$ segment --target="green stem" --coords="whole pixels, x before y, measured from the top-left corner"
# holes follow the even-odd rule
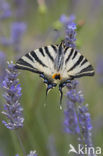
[[[16,135],[18,140],[23,153],[23,156],[26,156],[26,152],[23,144],[20,136],[17,129],[16,131],[15,129]]]

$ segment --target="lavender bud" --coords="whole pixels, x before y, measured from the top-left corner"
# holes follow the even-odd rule
[[[76,31],[75,31],[77,28],[75,22],[74,24],[75,17],[76,16],[72,15],[68,18],[67,16],[63,15],[60,17],[60,22],[64,24],[66,36],[65,39],[65,45],[70,47],[75,48],[76,47],[75,43],[76,39]]]
[[[7,120],[8,121],[2,121],[3,124],[9,129],[13,130],[24,126],[23,125],[24,120],[22,112],[23,112],[23,108],[21,106],[20,101],[19,103],[20,99],[20,98],[22,94],[21,93],[21,87],[19,83],[18,85],[19,80],[17,78],[18,74],[16,68],[15,70],[15,66],[13,63],[9,64],[8,63],[8,68],[6,69],[6,73],[4,79],[2,83],[2,87],[3,87],[5,92],[4,92],[3,96],[6,102],[4,105],[4,111],[1,112],[6,116]]]

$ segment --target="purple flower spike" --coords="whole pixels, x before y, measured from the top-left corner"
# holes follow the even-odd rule
[[[67,24],[68,24],[75,20],[75,16],[74,15],[70,15],[68,18],[64,13],[62,16],[61,14],[60,21],[60,22],[64,24],[64,25]]]
[[[80,95],[76,94],[76,90],[73,88],[76,87],[77,83],[77,81],[72,81],[72,83],[68,84],[68,87],[69,91],[67,93],[67,99],[68,97],[67,104],[67,108],[64,113],[65,115],[65,122],[64,120],[65,128],[66,132],[73,134],[77,134],[80,133],[79,123],[78,121],[78,117],[76,111],[76,102],[79,101],[79,97],[78,96]]]
[[[11,35],[12,39],[15,39],[13,40],[17,39],[17,41],[19,37],[20,38],[22,36],[26,29],[26,24],[23,22],[14,22],[11,26]]]
[[[36,151],[30,151],[30,153],[26,156],[37,156]]]
[[[81,132],[82,130],[83,137],[85,144],[89,145],[87,146],[92,146],[91,135],[92,135],[91,130],[92,132],[92,127],[90,113],[88,111],[88,105],[84,106],[83,104],[83,106],[79,106],[78,111],[79,122],[81,127]]]
[[[11,17],[12,14],[11,9],[9,3],[4,0],[0,0],[0,10],[1,14],[0,15],[0,19],[5,19]]]
[[[9,40],[11,40],[14,47],[15,51],[19,51],[20,50],[20,46],[21,40],[23,35],[26,30],[26,24],[23,22],[14,22],[13,24],[12,22],[11,29],[11,39]]]
[[[61,23],[66,24],[68,21],[68,17],[64,14],[62,15],[61,15],[60,19],[59,19]]]
[[[96,70],[98,74],[103,75],[103,55],[102,55],[98,57],[97,60],[97,66]]]
[[[3,36],[1,37],[0,38],[0,43],[4,46],[8,46],[12,45],[12,43],[11,39],[7,38]]]
[[[66,46],[68,46],[74,48],[76,47],[75,43],[76,39],[76,30],[75,32],[76,28],[77,28],[75,22],[74,24],[75,17],[76,16],[72,15],[68,18],[67,16],[63,15],[60,17],[60,22],[64,24],[66,36],[65,38],[65,42]]]
[[[12,22],[11,29],[11,36],[8,38],[2,36],[1,38],[0,36],[0,43],[4,46],[13,46],[15,51],[20,51],[21,45],[22,37],[26,30],[27,25],[23,22],[14,22],[13,24]]]
[[[103,55],[100,55],[97,59],[97,64],[96,71],[98,75],[98,82],[101,84],[99,85],[103,85]]]
[[[16,68],[15,70],[15,66],[12,62],[11,64],[8,64],[8,70],[7,68],[6,73],[4,79],[2,83],[2,87],[4,88],[5,92],[3,95],[4,99],[6,100],[6,104],[4,104],[4,111],[1,112],[7,117],[7,121],[2,121],[3,124],[9,129],[13,130],[24,126],[23,125],[24,120],[22,112],[23,112],[23,108],[21,106],[19,101],[22,94],[21,93],[21,87],[19,83],[18,85],[19,80],[17,78],[18,74]]]
[[[88,107],[87,105],[83,105],[84,101],[84,98],[80,90],[79,92],[77,89],[78,82],[74,80],[75,81],[70,81],[72,82],[68,84],[67,87],[70,90],[67,93],[67,107],[65,111],[64,112],[65,118],[64,123],[66,132],[72,134],[78,134],[78,138],[80,142],[80,143],[84,144],[83,143],[87,145],[88,147],[92,146],[92,127],[90,113],[88,111]]]
[[[75,134],[80,133],[80,128],[79,127],[78,120],[75,108],[74,103],[69,101],[67,104],[67,111],[66,109],[64,113],[65,115],[65,122],[64,120],[65,127],[65,131],[68,133]]]
[[[5,71],[6,61],[6,57],[5,53],[4,53],[0,51],[0,87],[5,75]]]

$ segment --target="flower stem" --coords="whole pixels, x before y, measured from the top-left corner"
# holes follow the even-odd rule
[[[23,156],[26,156],[26,153],[23,143],[19,134],[19,131],[17,130],[15,130],[16,135],[20,145],[21,149],[23,153]]]

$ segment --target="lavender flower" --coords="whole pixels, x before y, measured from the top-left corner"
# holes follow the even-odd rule
[[[6,61],[6,57],[5,53],[4,53],[0,51],[0,87],[1,85],[2,80],[3,81],[5,73],[5,69]]]
[[[92,132],[92,127],[90,113],[88,111],[88,105],[83,105],[82,103],[82,105],[78,107],[78,114],[80,126],[81,128],[82,138],[86,145],[88,145],[88,147],[91,147],[92,145],[92,139],[91,138],[92,134],[91,130]]]
[[[13,24],[12,22],[11,29],[11,40],[13,44],[15,52],[16,51],[20,51],[20,46],[21,40],[23,35],[26,30],[26,24],[23,22],[14,22]]]
[[[99,77],[98,78],[98,82],[103,85],[103,56],[99,56],[97,59],[97,64],[96,71]]]
[[[84,98],[81,92],[82,91],[77,91],[77,88],[78,82],[74,80],[74,81],[70,82],[72,83],[67,85],[67,86],[69,90],[67,93],[68,102],[67,103],[67,108],[64,113],[65,115],[65,119],[64,123],[65,125],[65,129],[67,133],[76,134],[78,134],[78,139],[82,144],[85,143],[88,147],[92,146],[92,137],[91,139],[92,133],[92,126],[91,122],[90,113],[89,114],[87,105],[83,105],[84,101]]]
[[[22,94],[21,93],[21,88],[19,83],[18,85],[19,80],[17,78],[18,74],[16,68],[15,70],[15,66],[12,62],[11,64],[8,64],[8,69],[6,70],[6,74],[3,82],[2,85],[5,91],[5,94],[4,92],[3,96],[6,101],[6,104],[4,104],[4,111],[1,112],[7,117],[7,121],[2,121],[3,124],[9,129],[13,130],[18,128],[23,127],[23,125],[24,119],[22,114],[23,108],[21,106],[19,101]]]
[[[72,48],[76,47],[75,43],[76,39],[76,30],[75,32],[76,28],[77,28],[75,22],[74,24],[75,17],[76,16],[72,15],[68,18],[67,16],[63,15],[60,17],[60,22],[64,24],[66,36],[65,37],[65,42],[66,46],[72,47]]]
[[[4,36],[0,37],[0,43],[4,46],[8,46],[12,45],[12,40],[9,38],[5,38],[7,37]]]
[[[15,5],[16,9],[15,10],[16,18],[20,19],[20,18],[24,16],[25,11],[26,7],[26,0],[14,0]]]
[[[65,125],[65,129],[67,133],[76,134],[80,133],[79,123],[77,114],[76,110],[77,112],[76,107],[76,102],[79,102],[85,100],[81,98],[78,93],[77,94],[75,88],[78,83],[77,81],[72,81],[72,83],[67,85],[69,86],[68,87],[69,91],[67,93],[67,97],[68,99],[67,104],[67,108],[64,113],[65,115],[65,119],[64,123]]]
[[[53,135],[50,135],[48,138],[47,148],[48,150],[48,155],[51,156],[58,156],[58,153],[56,149],[55,138]]]
[[[12,14],[11,9],[9,3],[4,0],[0,0],[0,13],[1,11],[0,19],[4,19],[10,17],[11,17]]]
[[[12,22],[11,29],[11,36],[8,38],[4,37],[0,37],[0,43],[4,46],[13,46],[14,47],[14,51],[20,51],[21,47],[21,43],[22,37],[24,33],[26,30],[26,24],[23,22],[14,22],[13,24]]]
[[[36,151],[30,151],[30,153],[26,156],[37,156]]]
[[[25,1],[26,0],[14,0],[14,1],[17,7],[18,5],[19,7],[22,6]]]
[[[67,25],[72,23],[75,19],[75,16],[74,15],[70,15],[68,18],[65,14],[62,14],[60,18],[60,22],[64,24],[64,25],[68,24]]]

